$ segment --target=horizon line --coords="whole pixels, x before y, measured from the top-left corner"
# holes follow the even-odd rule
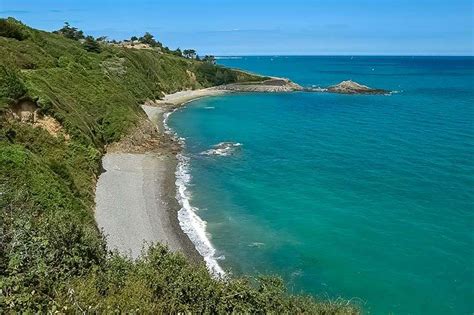
[[[465,57],[474,58],[474,54],[470,55],[458,54],[460,55],[454,54],[347,54],[342,54],[215,54],[214,57]]]

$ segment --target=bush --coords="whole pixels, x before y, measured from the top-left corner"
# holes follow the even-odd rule
[[[100,53],[101,51],[101,49],[99,43],[91,36],[87,36],[83,44],[84,48],[89,52]]]
[[[12,18],[7,18],[9,19],[0,19],[0,36],[9,38],[13,38],[21,41],[27,38],[28,34],[25,30],[25,28],[21,23],[17,21]]]
[[[105,249],[103,241],[94,227],[91,214],[80,199],[76,197],[66,183],[48,167],[46,161],[25,148],[23,141],[32,141],[18,125],[11,125],[16,131],[13,141],[19,144],[9,144],[0,141],[0,181],[2,214],[0,225],[0,236],[2,248],[0,252],[0,304],[12,310],[24,311],[29,310],[41,311],[49,307],[50,297],[55,295],[55,290],[64,279],[87,273],[88,269],[101,263],[105,257]],[[36,131],[29,127],[29,132],[36,133],[37,143],[30,147],[39,153],[54,148],[58,144],[44,142],[40,144],[42,140],[51,141],[44,131]],[[60,156],[55,157],[64,164]]]
[[[20,98],[25,95],[27,91],[25,86],[23,82],[19,77],[19,75],[17,71],[6,65],[0,64],[0,97],[9,100],[15,100]]]
[[[84,39],[84,34],[82,30],[79,30],[75,27],[71,27],[69,23],[67,22],[65,22],[64,26],[60,29],[54,32],[61,35],[62,35],[67,38],[78,41],[76,40]]]
[[[96,268],[86,276],[76,278],[67,283],[62,293],[56,301],[60,308],[78,312],[83,309],[95,313],[113,312],[120,313],[158,313],[175,314],[179,313],[206,314],[242,313],[246,314],[263,313],[286,314],[290,313],[327,314],[356,314],[358,310],[345,304],[332,302],[319,302],[309,297],[293,297],[287,293],[281,279],[272,277],[246,278],[221,280],[212,278],[203,264],[198,266],[189,264],[181,254],[172,253],[165,247],[159,244],[149,248],[139,261],[134,262],[115,253],[108,259],[103,268]]]
[[[154,36],[148,32],[146,32],[143,36],[138,39],[141,43],[146,44],[152,47],[162,47],[162,44],[154,39]]]
[[[204,62],[198,66],[197,70],[197,74],[200,79],[208,82],[212,85],[220,85],[225,84],[232,83],[237,81],[237,74],[233,71],[229,69],[214,65],[208,62]]]

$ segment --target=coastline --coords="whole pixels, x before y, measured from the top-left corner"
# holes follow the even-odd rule
[[[119,141],[108,146],[102,160],[104,172],[98,178],[96,189],[96,206],[95,217],[98,227],[106,236],[108,250],[115,250],[134,259],[138,257],[152,242],[166,244],[171,250],[181,252],[190,260],[196,262],[205,262],[211,274],[220,277],[226,275],[214,256],[215,251],[206,234],[206,223],[195,212],[189,201],[189,193],[186,188],[190,178],[188,170],[188,159],[182,152],[184,142],[165,124],[170,114],[190,102],[201,98],[239,92],[290,92],[299,90],[299,86],[286,79],[275,78],[264,84],[232,84],[202,89],[181,91],[166,95],[161,100],[147,101],[142,107],[144,114],[143,120],[126,136]]]
[[[178,222],[180,229],[177,233],[184,234],[193,245],[195,251],[200,255],[201,261],[204,261],[210,273],[217,277],[224,277],[225,273],[218,263],[214,255],[216,250],[212,245],[206,233],[206,222],[199,217],[196,212],[197,208],[193,207],[190,203],[190,194],[187,187],[191,178],[189,171],[189,158],[184,155],[183,151],[185,144],[184,139],[179,137],[166,123],[171,114],[193,101],[206,97],[217,96],[231,93],[231,91],[223,90],[218,87],[209,88],[197,90],[181,91],[171,94],[165,95],[163,99],[154,101],[153,104],[162,110],[158,123],[168,139],[179,145],[179,149],[173,151],[176,163],[172,171],[175,181],[173,187],[175,189],[174,196],[175,221]],[[143,107],[147,107],[151,105],[145,105]]]
[[[166,124],[166,120],[171,113],[188,102],[204,97],[221,95],[229,92],[213,88],[199,90],[183,91],[165,96],[163,100],[150,101],[141,106],[146,115],[145,122],[118,143],[110,145],[102,159],[104,172],[99,176],[96,189],[96,205],[95,218],[98,226],[106,236],[108,249],[115,250],[134,259],[139,257],[143,249],[153,243],[167,244],[170,250],[182,252],[187,258],[194,262],[205,262],[212,273],[218,275],[224,274],[221,268],[211,260],[212,253],[209,241],[202,243],[204,228],[196,234],[192,227],[197,224],[204,227],[205,223],[196,215],[188,211],[182,211],[183,207],[189,209],[189,203],[185,198],[184,186],[186,174],[182,175],[184,167],[184,156],[180,153],[182,145]],[[150,124],[154,127],[155,134],[150,129]],[[192,222],[188,227],[183,221]]]
[[[181,251],[190,259],[197,260],[199,257],[186,236],[179,232],[179,227],[176,223],[176,214],[174,210],[172,188],[174,184],[174,173],[170,171],[175,167],[176,163],[171,156],[162,156],[151,153],[107,153],[102,160],[105,171],[99,178],[96,193],[96,220],[99,226],[107,236],[107,245],[109,249],[116,250],[134,259],[139,257],[144,245],[159,242],[167,245],[173,251]]]

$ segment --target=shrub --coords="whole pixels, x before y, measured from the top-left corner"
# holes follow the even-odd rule
[[[17,21],[12,18],[7,18],[9,19],[0,19],[0,36],[9,38],[13,38],[21,41],[27,38],[28,34],[25,30],[25,28],[21,23]]]
[[[237,81],[237,74],[233,71],[229,69],[214,65],[208,62],[204,62],[198,66],[197,70],[198,70],[197,74],[200,79],[208,82],[212,85],[219,85],[231,83]]]
[[[162,47],[162,44],[158,41],[155,40],[153,35],[148,32],[146,32],[143,36],[138,39],[141,43],[149,45],[152,47]]]
[[[89,52],[100,53],[101,51],[101,49],[99,43],[91,36],[87,36],[83,44],[84,48]]]
[[[64,26],[60,29],[54,32],[61,35],[62,35],[67,38],[71,39],[76,40],[84,39],[84,34],[82,30],[79,30],[75,27],[71,27],[69,23],[67,22],[65,22]]]
[[[149,248],[139,260],[134,262],[117,254],[110,256],[103,268],[95,268],[88,275],[73,279],[66,284],[56,302],[59,307],[76,312],[86,309],[94,313],[114,312],[119,313],[158,313],[175,314],[179,313],[208,314],[241,313],[245,314],[262,313],[285,314],[291,313],[326,314],[355,314],[359,311],[354,307],[341,303],[319,302],[309,297],[293,297],[287,293],[281,279],[272,277],[225,279],[212,279],[204,265],[192,265],[180,254],[170,252],[166,247],[158,244]]]
[[[27,91],[25,86],[23,82],[19,77],[19,75],[17,71],[10,67],[2,64],[0,64],[0,97],[9,100],[13,100],[18,99],[25,95]]]

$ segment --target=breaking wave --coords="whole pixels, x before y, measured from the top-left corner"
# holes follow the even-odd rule
[[[242,144],[240,143],[228,142],[222,142],[213,146],[211,149],[201,152],[202,155],[217,156],[228,156],[233,154],[238,148],[242,146]]]
[[[196,249],[203,258],[211,274],[217,277],[225,277],[225,273],[216,260],[223,257],[215,258],[216,249],[212,245],[206,233],[206,221],[202,220],[196,213],[199,209],[190,204],[191,192],[187,189],[191,179],[189,168],[189,158],[182,153],[177,154],[178,163],[176,171],[176,185],[177,189],[176,196],[181,208],[178,212],[178,217],[179,223],[182,229],[187,235],[193,243]],[[163,124],[165,128],[165,132],[169,134],[183,146],[185,145],[184,138],[178,137],[176,133],[166,124],[169,117],[173,112],[169,112],[164,115]]]

